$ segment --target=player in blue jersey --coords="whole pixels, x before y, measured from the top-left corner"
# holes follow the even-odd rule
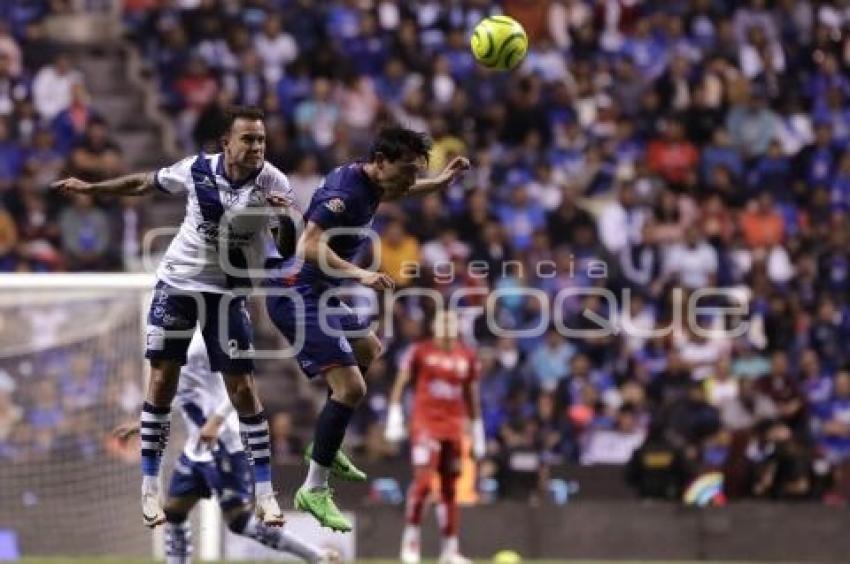
[[[298,240],[298,254],[304,262],[294,275],[275,279],[269,284],[284,286],[298,293],[304,305],[303,309],[289,295],[267,297],[267,307],[271,318],[290,343],[295,343],[298,331],[302,332],[305,341],[297,352],[298,363],[309,378],[322,374],[330,388],[330,395],[317,420],[313,443],[308,451],[309,469],[305,482],[295,495],[295,508],[311,513],[324,526],[340,531],[350,531],[351,525],[334,504],[328,481],[330,473],[348,480],[365,480],[365,476],[339,451],[353,411],[366,394],[364,374],[381,349],[380,340],[336,297],[322,294],[337,287],[343,280],[354,280],[377,291],[392,289],[394,285],[390,276],[361,268],[351,262],[367,238],[363,232],[369,230],[379,202],[426,194],[446,188],[470,166],[466,157],[454,158],[439,175],[430,179],[417,179],[427,166],[432,141],[426,135],[401,127],[394,126],[382,129],[375,140],[366,160],[343,165],[330,172],[313,197],[304,218],[306,225]],[[341,227],[346,233],[332,233]]]

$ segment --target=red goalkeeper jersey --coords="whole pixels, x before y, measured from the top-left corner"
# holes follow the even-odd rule
[[[467,413],[463,390],[466,383],[477,378],[478,373],[475,355],[470,349],[459,343],[454,344],[451,349],[447,350],[439,346],[434,340],[422,342],[414,346],[407,359],[406,366],[415,381],[414,404],[412,417],[411,430],[414,435],[423,433],[434,439],[460,439],[464,432],[464,425]]]

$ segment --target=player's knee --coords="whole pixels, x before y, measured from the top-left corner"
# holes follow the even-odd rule
[[[233,405],[240,413],[248,411],[253,415],[259,407],[259,400],[257,396],[252,376],[250,375],[242,375],[236,376],[230,375],[226,375],[225,380],[227,391]]]
[[[360,364],[367,367],[383,353],[383,346],[377,336],[371,334],[363,339],[363,344],[360,348],[360,358],[358,360]]]
[[[188,516],[186,513],[166,506],[163,511],[165,516],[166,522],[173,524],[179,524],[183,523],[187,520]]]
[[[357,405],[366,397],[366,385],[364,379],[361,377],[347,382],[340,391],[340,396],[343,402],[348,405]]]
[[[229,516],[227,523],[229,530],[235,534],[243,534],[251,517],[251,512],[247,509],[243,509]]]

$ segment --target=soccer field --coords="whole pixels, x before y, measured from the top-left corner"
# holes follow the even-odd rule
[[[84,557],[74,558],[58,558],[25,558],[19,561],[23,564],[161,564],[162,561],[125,558],[88,558]],[[699,561],[693,560],[522,560],[527,564],[655,564],[692,564]],[[396,564],[398,560],[358,560],[364,564]],[[254,560],[241,560],[231,564],[245,564],[262,562]],[[757,564],[754,562],[727,562],[724,564]],[[431,564],[437,561],[424,559],[422,564]],[[476,560],[475,562],[483,564],[491,560]],[[229,564],[222,560],[219,564]]]

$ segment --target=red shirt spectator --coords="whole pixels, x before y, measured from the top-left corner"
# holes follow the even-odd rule
[[[652,140],[648,147],[647,156],[650,169],[656,172],[669,182],[676,184],[681,184],[692,174],[699,159],[699,154],[696,148],[692,143],[685,139],[682,124],[676,121],[671,121],[668,125],[666,133],[663,139]]]
[[[765,191],[759,198],[757,202],[752,202],[747,211],[742,214],[740,220],[740,227],[749,248],[771,247],[782,242],[785,226],[784,217],[774,208],[771,195]]]

